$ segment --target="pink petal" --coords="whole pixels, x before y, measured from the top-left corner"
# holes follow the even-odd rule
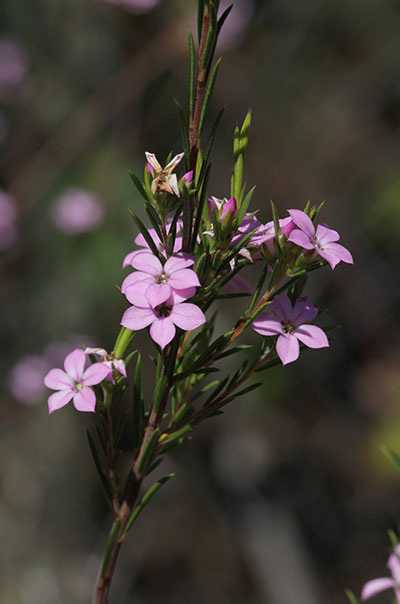
[[[150,337],[163,349],[174,338],[176,331],[175,327],[173,323],[169,317],[160,317],[155,320],[152,325],[150,329]]]
[[[365,601],[366,600],[380,593],[385,590],[390,588],[394,588],[395,582],[390,578],[379,578],[370,581],[365,584],[362,590],[361,595],[361,600]]]
[[[327,245],[325,245],[326,252],[332,253],[336,255],[339,259],[339,260],[350,264],[354,264],[353,258],[349,250],[340,244],[334,243],[330,243]]]
[[[305,249],[310,250],[314,248],[314,246],[311,242],[309,237],[303,231],[296,229],[289,234],[288,241],[293,243]]]
[[[87,368],[83,375],[82,379],[82,383],[86,386],[90,386],[98,384],[106,378],[110,371],[109,367],[102,363],[94,363]]]
[[[277,341],[276,348],[277,353],[283,364],[285,365],[296,360],[299,356],[299,343],[296,337],[289,334],[280,335]]]
[[[126,310],[122,318],[121,323],[123,326],[134,331],[140,330],[148,326],[155,320],[155,316],[153,310],[150,308],[138,308],[132,306]]]
[[[137,271],[139,272],[134,272],[128,275],[124,280],[121,286],[121,292],[125,295],[127,288],[139,282],[144,282],[148,284],[154,283],[154,277],[146,273]],[[139,286],[141,290],[143,290],[143,286]]]
[[[62,370],[57,368],[55,369],[51,369],[47,374],[44,379],[44,384],[49,388],[56,390],[66,390],[70,389],[74,387],[74,379]]]
[[[155,255],[145,252],[136,255],[132,260],[131,265],[138,270],[151,275],[155,277],[161,275],[163,271],[163,268],[161,263]]]
[[[339,240],[340,236],[338,232],[334,230],[326,226],[328,225],[318,224],[316,231],[316,238],[322,247],[323,247],[328,243],[334,242]]]
[[[314,237],[315,232],[315,228],[312,221],[309,216],[302,211],[297,209],[287,210],[296,226],[300,229],[310,238]]]
[[[254,330],[258,333],[265,336],[272,336],[283,333],[283,328],[280,320],[276,317],[268,313],[262,313],[255,320],[251,325]]]
[[[55,393],[51,395],[48,399],[48,404],[49,414],[56,410],[61,408],[67,404],[74,396],[74,390],[64,390]]]
[[[136,237],[134,241],[136,245],[141,246],[139,247],[149,248],[149,247],[145,239],[141,233],[139,233]],[[160,242],[160,240],[157,234],[154,229],[149,229],[148,231],[155,244],[158,246]],[[142,253],[146,250],[137,250]],[[151,253],[153,252],[149,252],[147,253]]]
[[[123,376],[126,378],[127,376],[126,368],[125,363],[122,359],[114,359],[112,362],[112,364],[117,372],[118,372]]]
[[[195,258],[189,254],[183,253],[178,255],[172,256],[167,260],[164,266],[164,274],[170,276],[174,272],[180,270],[185,269],[194,264]]]
[[[138,307],[143,308],[149,308],[149,303],[146,297],[146,292],[148,287],[153,284],[154,286],[154,278],[150,277],[151,281],[150,283],[146,280],[140,281],[126,288],[124,293],[128,301],[132,304]]]
[[[173,302],[174,305],[178,304],[193,297],[195,295],[196,291],[195,287],[189,287],[191,288],[187,288],[179,290],[171,290],[171,295]]]
[[[335,254],[329,251],[329,249],[324,250],[320,249],[316,249],[317,253],[325,260],[326,260],[333,270],[340,261],[340,258]]]
[[[122,267],[125,268],[128,266],[131,266],[132,259],[138,254],[140,253],[144,253],[145,251],[150,254],[152,254],[151,253],[150,249],[146,250],[145,250],[139,249],[141,250],[136,250],[131,252],[125,256]]]
[[[230,211],[232,216],[237,210],[237,202],[235,198],[236,197],[232,197],[222,205],[221,218],[223,219],[228,213]]]
[[[288,218],[281,219],[280,218],[279,223],[281,230],[281,234],[286,236],[287,238],[295,228],[295,225],[291,217],[286,217]]]
[[[96,404],[96,397],[92,389],[88,387],[84,387],[74,396],[73,403],[75,407],[78,411],[89,412],[94,412]]]
[[[287,295],[284,293],[277,297],[273,300],[269,307],[277,315],[279,319],[287,323],[291,318],[293,310],[292,305]]]
[[[253,290],[251,286],[246,279],[245,279],[240,275],[236,274],[227,284],[227,289],[229,293],[239,293],[243,291],[252,294]]]
[[[296,338],[302,342],[302,343],[311,348],[318,348],[329,347],[329,343],[326,335],[324,331],[320,328],[314,325],[301,325],[300,327],[296,328],[294,333]]]
[[[390,556],[387,565],[390,570],[395,581],[399,584],[400,584],[400,557],[399,559],[400,550],[399,546],[397,546],[394,552]]]
[[[199,307],[190,303],[181,303],[174,306],[169,317],[178,327],[186,331],[195,329],[206,322],[206,317]]]
[[[313,305],[309,301],[307,297],[301,297],[296,300],[294,308],[290,318],[291,323],[295,326],[310,322],[316,317],[318,313],[318,309]]]
[[[168,280],[168,284],[174,289],[180,290],[185,289],[189,287],[194,287],[201,286],[197,275],[194,270],[188,269],[184,269],[182,270],[178,270],[172,273]]]
[[[86,360],[86,356],[83,350],[79,349],[74,349],[66,358],[64,362],[64,368],[68,375],[72,377],[75,381],[79,381],[81,378],[83,373]]]
[[[154,283],[146,288],[145,292],[145,296],[147,301],[153,309],[154,308],[166,301],[170,297],[171,293],[171,288],[169,284],[162,284],[164,283],[156,284]]]

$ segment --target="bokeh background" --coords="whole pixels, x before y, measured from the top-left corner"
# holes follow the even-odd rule
[[[322,216],[354,254],[355,266],[342,265],[313,274],[308,288],[314,302],[329,309],[321,318],[320,325],[340,325],[329,350],[307,352],[297,363],[264,373],[265,385],[198,430],[194,440],[167,459],[162,471],[176,471],[176,476],[152,502],[125,546],[112,591],[111,602],[145,604],[322,604],[346,603],[345,588],[359,593],[364,581],[384,574],[390,543],[386,532],[400,521],[400,480],[380,449],[384,444],[400,451],[399,303],[400,153],[400,5],[394,0],[302,0],[238,0],[218,49],[224,56],[211,113],[228,104],[215,148],[210,193],[222,198],[229,192],[232,131],[250,106],[254,114],[246,167],[246,183],[257,186],[254,202],[264,220],[269,219],[269,200],[273,198],[281,210],[327,200]],[[42,378],[50,367],[60,365],[66,353],[83,342],[111,349],[125,303],[116,287],[123,279],[122,259],[133,247],[135,231],[127,209],[142,210],[126,170],[142,173],[145,149],[162,158],[181,149],[173,97],[187,105],[186,27],[194,25],[194,0],[0,0],[0,301],[1,315],[0,468],[0,601],[6,604],[87,604],[111,521],[88,454],[83,428],[92,421],[69,406],[48,418]],[[231,302],[230,312],[234,317],[239,302]],[[375,600],[390,603],[390,593]],[[147,347],[145,333],[136,340]]]

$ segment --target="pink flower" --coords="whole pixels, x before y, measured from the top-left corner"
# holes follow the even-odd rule
[[[313,223],[309,216],[300,210],[294,209],[288,211],[293,221],[298,228],[292,231],[288,238],[289,241],[307,250],[313,250],[325,260],[328,262],[332,269],[341,261],[346,263],[353,264],[353,259],[351,253],[343,246],[337,243],[340,238],[339,234],[325,225],[319,224],[316,229]]]
[[[265,243],[272,252],[273,242],[275,235],[275,227],[273,221],[269,221],[269,222],[265,224],[260,226],[256,232],[250,238],[249,242],[256,246],[260,246]],[[286,235],[284,236],[288,237],[292,231],[295,227],[293,220],[289,217],[279,220],[279,226],[281,230],[281,236]]]
[[[237,202],[234,196],[228,200],[227,198],[219,199],[215,197],[208,198],[208,207],[210,219],[212,218],[212,212],[213,210],[222,221],[229,214],[231,221],[234,216],[237,210]]]
[[[9,389],[12,395],[22,404],[27,406],[31,406],[36,404],[43,400],[45,393],[45,388],[43,383],[44,377],[48,371],[50,366],[49,362],[44,358],[38,355],[28,355],[19,359],[12,369],[9,375],[8,382]]]
[[[310,303],[306,297],[297,298],[293,309],[291,302],[286,294],[282,294],[273,300],[269,307],[275,314],[275,316],[268,313],[263,313],[251,324],[254,330],[264,336],[272,336],[279,335],[276,344],[276,351],[284,366],[285,365],[296,360],[299,356],[299,341],[311,348],[320,348],[329,346],[328,339],[322,329],[314,325],[308,325],[307,323],[315,318],[317,314],[317,308]]]
[[[136,255],[145,251],[151,253],[148,245],[142,234],[140,232],[134,240],[135,244],[146,249],[134,250],[126,255],[123,262],[123,269],[131,264],[132,260]],[[182,231],[183,225],[183,221],[179,219],[176,226],[177,234],[174,245],[173,252],[175,254],[179,252],[182,248],[182,236],[178,235]],[[149,229],[148,231],[158,250],[166,257],[166,252],[163,243],[158,236],[155,229]],[[168,236],[172,223],[172,219],[168,219],[167,221],[166,230]]]
[[[400,545],[397,545],[393,552],[390,556],[387,565],[391,572],[393,578],[380,578],[372,580],[366,583],[362,589],[361,598],[364,601],[388,589],[394,589],[397,604],[400,604]]]
[[[101,364],[102,364],[109,369],[109,373],[106,378],[113,382],[114,382],[113,375],[114,370],[121,374],[125,379],[127,376],[125,362],[121,359],[115,359],[112,354],[108,354],[106,350],[101,348],[96,348],[86,347],[84,351],[85,355],[98,355],[101,359]]]
[[[0,40],[0,99],[3,101],[13,101],[18,94],[27,76],[29,60],[26,50],[17,42],[10,38],[2,37]]]
[[[104,214],[104,206],[102,200],[94,194],[88,191],[76,188],[68,189],[56,200],[52,209],[52,217],[58,228],[68,234],[73,235],[82,233],[94,230],[102,219]]]
[[[195,288],[201,285],[194,270],[186,268],[194,264],[195,260],[192,256],[185,254],[170,257],[163,266],[158,258],[149,252],[141,252],[132,257],[131,264],[138,271],[131,274],[124,280],[121,290],[126,296],[129,302],[137,306],[150,305],[155,307],[163,303],[174,293],[175,302],[181,302],[195,295]]]
[[[10,248],[17,240],[17,230],[15,225],[17,213],[16,208],[16,201],[12,196],[3,191],[0,191],[0,251]]]
[[[199,307],[190,303],[176,303],[175,295],[173,292],[170,297],[159,305],[152,306],[144,297],[141,306],[132,306],[125,311],[121,321],[122,325],[134,331],[140,330],[150,325],[150,337],[163,349],[171,342],[175,335],[176,331],[176,326],[186,331],[195,329],[206,322],[206,317]]]
[[[96,363],[91,365],[84,371],[86,356],[83,350],[75,349],[66,358],[64,362],[64,371],[58,368],[52,369],[45,375],[44,382],[47,387],[58,391],[50,396],[48,400],[49,413],[61,408],[67,404],[72,398],[75,408],[79,411],[95,412],[96,396],[90,386],[98,384],[104,380],[109,373],[109,368],[100,363]]]
[[[160,0],[101,0],[104,2],[124,8],[133,13],[138,14],[143,14],[148,12],[152,10],[158,4]]]

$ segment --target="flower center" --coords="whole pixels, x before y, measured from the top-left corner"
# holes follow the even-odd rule
[[[294,335],[295,328],[290,322],[286,322],[282,321],[281,324],[283,328],[284,333],[287,333],[291,335]]]
[[[160,274],[162,275],[157,275],[156,279],[156,283],[159,284],[167,284],[168,280],[168,276],[164,273]]]
[[[83,389],[83,384],[78,382],[75,383],[75,388],[76,392],[78,392]]]
[[[314,247],[317,249],[324,250],[317,239],[316,235],[314,235],[310,240]]]
[[[153,309],[159,318],[166,317],[170,315],[172,308],[172,306],[164,302]]]

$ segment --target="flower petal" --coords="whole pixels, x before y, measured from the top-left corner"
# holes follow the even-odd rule
[[[81,378],[83,373],[86,360],[86,356],[83,350],[79,349],[74,349],[66,358],[64,362],[64,368],[68,375],[72,377],[75,381],[79,381]]]
[[[335,254],[328,249],[316,249],[317,253],[325,260],[326,260],[333,270],[340,261],[340,258]]]
[[[83,375],[82,379],[82,383],[86,386],[91,386],[99,383],[105,379],[110,372],[110,368],[103,363],[94,363],[87,368]]]
[[[180,290],[185,289],[189,287],[197,287],[201,285],[199,281],[198,277],[194,270],[188,269],[181,269],[183,270],[178,270],[172,273],[168,280],[168,284],[174,289]]]
[[[274,299],[271,303],[269,307],[278,317],[282,321],[286,322],[290,321],[293,312],[292,305],[287,295],[284,293]]]
[[[74,390],[64,390],[55,393],[51,395],[48,399],[48,403],[49,415],[54,411],[59,409],[66,405],[74,396]]]
[[[335,242],[339,240],[340,236],[338,232],[334,230],[329,228],[328,226],[323,224],[319,224],[316,229],[316,238],[323,248],[327,243]]]
[[[193,297],[195,295],[196,291],[195,287],[191,287],[187,288],[178,290],[171,290],[171,295],[173,302],[174,305],[178,304]]]
[[[162,190],[164,190],[170,193],[176,195],[179,199],[180,195],[178,183],[178,182],[176,174],[171,174],[163,184],[162,186]]]
[[[302,231],[298,229],[296,229],[292,231],[288,237],[288,241],[293,243],[303,248],[304,249],[310,250],[314,248],[314,246],[311,242],[309,236],[307,235]]]
[[[153,283],[153,284],[147,287],[145,291],[145,298],[152,308],[154,308],[164,302],[170,297],[171,293],[171,288],[169,284],[160,283],[160,284]]]
[[[149,302],[147,301],[146,294],[147,289],[150,285],[154,284],[154,278],[150,276],[150,282],[146,280],[139,281],[132,285],[127,287],[124,292],[123,292],[129,302],[134,305],[141,308],[149,308]]]
[[[199,307],[190,303],[179,303],[174,306],[169,317],[178,327],[186,331],[195,329],[206,322],[206,317]]]
[[[398,545],[390,556],[387,565],[391,572],[394,580],[399,584],[400,584],[400,557],[399,559],[400,549]]]
[[[135,269],[153,276],[160,276],[163,272],[163,268],[161,263],[157,257],[147,252],[143,252],[136,255],[132,260],[131,264]]]
[[[292,209],[287,210],[296,226],[306,234],[310,238],[314,237],[315,232],[315,228],[313,223],[309,216],[302,211],[297,209]]]
[[[330,243],[327,245],[325,245],[325,249],[327,252],[335,254],[339,259],[339,260],[350,264],[354,264],[353,258],[349,250],[340,244],[334,243]]]
[[[265,336],[272,336],[283,333],[283,327],[279,318],[268,313],[261,313],[250,326],[258,333]]]
[[[126,310],[122,318],[121,323],[123,326],[134,331],[140,330],[148,326],[155,320],[155,316],[153,310],[150,308],[139,308],[132,306]]]
[[[161,172],[162,172],[162,168],[158,161],[154,153],[145,152],[146,159],[147,161],[157,174]]]
[[[301,297],[296,300],[294,308],[290,318],[290,320],[293,326],[298,326],[304,323],[307,323],[313,320],[318,314],[318,308],[311,304],[307,297]]]
[[[163,173],[169,174],[174,170],[181,161],[184,156],[184,153],[180,153],[175,156],[165,167],[163,171],[165,172]]]
[[[174,272],[180,270],[185,269],[194,264],[195,259],[192,255],[185,253],[181,253],[181,254],[170,257],[166,262],[164,266],[164,274],[170,276]]]
[[[174,325],[170,318],[171,317],[160,317],[155,320],[152,325],[150,329],[150,335],[153,340],[163,349],[173,338],[175,336],[176,330]]]
[[[124,259],[122,267],[125,268],[128,266],[131,266],[131,262],[132,260],[137,254],[146,252],[150,254],[152,253],[149,249],[145,250],[141,249],[137,250],[135,250],[127,254]],[[146,242],[145,245],[147,245]],[[145,242],[144,238],[143,239]]]
[[[390,578],[377,578],[366,583],[363,588],[361,594],[361,600],[365,601],[366,600],[380,593],[385,590],[390,588],[394,588],[395,584],[394,580]]]
[[[49,388],[56,390],[68,390],[74,387],[74,379],[69,375],[61,369],[56,368],[50,370],[44,378],[44,384]]]
[[[300,327],[296,328],[294,333],[295,337],[301,341],[302,343],[311,348],[318,348],[329,347],[328,339],[325,333],[322,329],[317,326],[313,325],[301,325]]]
[[[130,274],[125,278],[121,286],[121,292],[125,295],[127,288],[139,282],[145,282],[149,284],[154,283],[154,277],[146,273],[137,271]],[[139,287],[142,292],[143,288],[141,284]]]
[[[298,359],[299,355],[299,343],[297,339],[294,335],[285,334],[279,336],[277,341],[276,348],[277,353],[283,364],[285,365]]]
[[[74,406],[78,411],[89,412],[94,412],[96,404],[96,398],[95,394],[92,389],[88,387],[84,387],[79,392],[75,394],[73,401]]]

